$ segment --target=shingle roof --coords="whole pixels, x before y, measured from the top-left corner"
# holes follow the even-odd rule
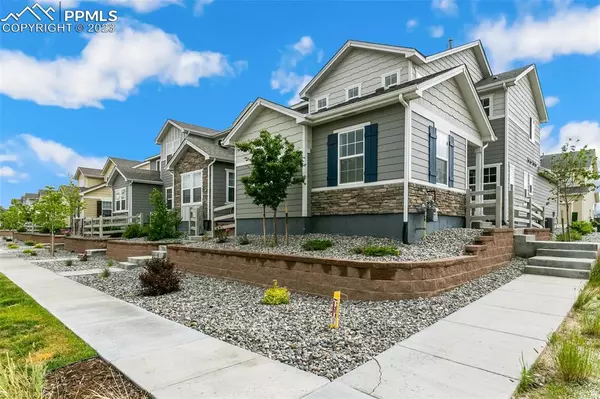
[[[196,146],[209,155],[209,157],[232,162],[234,161],[234,151],[235,150],[221,147],[218,143],[218,140],[210,139],[198,136],[188,136],[186,140],[192,144]]]
[[[101,169],[90,168],[82,167],[78,167],[79,170],[84,176],[91,177],[103,178]]]
[[[123,166],[125,167],[118,167],[118,171],[128,180],[135,181],[144,181],[153,182],[158,184],[162,184],[159,171],[140,169],[135,169],[131,167]]]
[[[201,126],[180,121],[175,120],[170,118],[169,120],[176,124],[185,129],[207,134],[217,134],[221,131],[213,129]]]
[[[132,160],[120,158],[113,157],[109,157],[116,165],[118,167],[132,167],[139,164],[143,162],[143,161]]]
[[[24,199],[36,199],[38,198],[38,194],[34,193],[26,193],[21,197]]]
[[[508,71],[485,78],[476,83],[475,87],[480,87],[488,85],[488,84],[497,83],[513,79],[517,77],[527,69],[531,67],[531,64],[523,67]]]

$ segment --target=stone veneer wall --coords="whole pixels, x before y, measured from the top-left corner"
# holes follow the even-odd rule
[[[409,183],[409,213],[418,213],[421,205],[430,197],[434,200],[439,210],[439,215],[454,216],[466,216],[466,194],[453,191],[426,186],[412,183]]]
[[[127,261],[127,257],[140,256],[147,256],[151,255],[152,251],[158,250],[158,246],[164,243],[156,242],[133,241],[115,240],[109,240],[106,247],[107,251],[107,258],[119,261]]]
[[[33,241],[37,243],[51,243],[51,234],[31,233],[22,233],[16,232],[12,234],[15,240],[26,241]],[[54,235],[54,243],[63,243],[65,235]]]
[[[277,279],[280,286],[285,286],[294,291],[327,296],[331,296],[334,290],[340,290],[352,300],[394,300],[430,296],[438,294],[485,274],[506,264],[514,256],[513,229],[487,229],[481,237],[477,238],[475,244],[465,248],[468,255],[444,259],[415,262],[376,262],[313,258],[298,256],[213,249],[175,245],[168,245],[168,258],[179,268],[187,271],[266,286],[271,285],[273,279]]]
[[[96,238],[76,237],[64,237],[64,250],[71,252],[82,253],[89,249],[106,249],[109,238],[102,238],[94,237]]]
[[[529,235],[533,235],[535,236],[537,241],[550,241],[551,239],[551,231],[552,230],[543,228],[544,229],[534,228],[525,228],[524,230],[524,234]]]
[[[208,183],[208,167],[211,162],[210,160],[205,159],[203,155],[190,148],[188,148],[186,152],[180,160],[174,166],[174,205],[181,213],[181,173],[191,172],[199,170],[203,170],[203,178],[202,197],[203,203],[204,219],[208,219]]]

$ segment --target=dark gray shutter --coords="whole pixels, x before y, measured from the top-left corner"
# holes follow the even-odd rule
[[[437,139],[437,132],[435,126],[429,126],[429,182],[435,184],[437,180],[436,167],[437,149],[436,145]]]
[[[98,200],[96,206],[97,204],[97,214],[96,216],[98,217],[102,215],[102,201],[100,200]]]
[[[337,186],[338,168],[338,134],[329,134],[327,141],[327,186]]]
[[[372,124],[365,127],[365,132],[364,141],[365,145],[364,154],[364,182],[373,182],[377,181],[377,166],[378,144],[378,124]]]
[[[454,138],[453,136],[449,136],[449,162],[448,169],[449,167],[448,178],[448,186],[450,187],[454,187],[454,149],[455,145],[454,142]]]

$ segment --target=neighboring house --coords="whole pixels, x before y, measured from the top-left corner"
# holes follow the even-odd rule
[[[479,170],[483,171],[485,145],[498,140],[476,89],[476,82],[493,76],[480,41],[427,56],[412,48],[348,41],[302,90],[299,95],[304,101],[289,108],[260,98],[238,116],[224,142],[225,146],[255,138],[262,129],[285,137],[304,153],[303,174],[307,176],[307,183],[290,188],[287,201],[277,212],[282,216],[285,204],[289,212],[290,233],[328,233],[402,237],[405,242],[411,242],[423,236],[424,215],[420,207],[429,199],[433,199],[439,209],[439,219],[426,225],[427,231],[464,226],[468,180],[467,160],[473,153]],[[245,154],[235,151],[236,191],[236,233],[257,233],[262,231],[262,210],[245,195],[240,179],[250,173],[250,164]],[[481,172],[477,176],[479,187],[483,186],[483,176]]]
[[[204,229],[211,230],[214,218],[219,216],[222,221],[227,222],[227,218],[223,219],[228,211],[214,213],[214,209],[231,203],[233,209],[234,195],[234,184],[235,180],[233,170],[234,153],[232,149],[221,146],[220,142],[230,130],[220,131],[169,119],[168,118],[154,141],[161,146],[160,155],[153,159],[151,164],[154,170],[159,171],[163,182],[164,193],[168,208],[175,209],[179,211],[183,221],[181,229],[187,230],[191,208],[200,208],[203,213]]]
[[[560,209],[557,217],[559,224],[562,217],[565,218],[565,223],[569,223],[573,221],[582,220],[590,221],[596,217],[596,210],[600,201],[600,196],[597,190],[588,192],[580,199],[570,204],[570,214],[568,214],[563,200],[560,201]],[[588,152],[588,163],[587,167],[594,172],[598,172],[598,165],[596,153],[594,149],[590,149]],[[548,154],[541,157],[541,166],[546,169],[551,169],[554,159],[561,156],[561,154]],[[575,186],[573,189],[578,190]]]
[[[21,203],[28,206],[31,206],[37,202],[38,200],[39,195],[36,193],[25,193],[21,198]]]
[[[80,193],[84,206],[84,208],[79,217],[96,217],[103,216],[107,217],[112,215],[112,192],[111,188],[107,186],[101,169],[95,169],[91,168],[79,167],[73,177],[77,181],[80,188]]]

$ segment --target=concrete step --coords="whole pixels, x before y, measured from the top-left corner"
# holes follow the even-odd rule
[[[88,249],[85,251],[88,257],[94,257],[105,256],[107,252],[107,249]]]
[[[590,270],[595,261],[591,259],[581,258],[564,258],[548,256],[536,256],[528,259],[528,265],[538,266],[550,268],[576,269],[583,270]]]
[[[158,248],[159,251],[165,251],[166,253],[167,249],[167,245],[159,245]]]
[[[132,270],[141,267],[141,265],[136,263],[130,262],[118,262],[121,268],[125,270]]]
[[[561,257],[562,258],[575,258],[596,259],[598,255],[595,251],[576,250],[562,249],[546,249],[542,248],[537,250],[537,256]]]
[[[152,251],[152,257],[155,258],[162,258],[160,259],[166,258],[167,254],[167,251],[163,251],[160,250],[156,251]]]
[[[539,249],[556,249],[571,250],[594,251],[598,252],[600,244],[595,243],[573,242],[544,241],[536,241],[536,247]]]
[[[571,269],[550,267],[543,267],[531,265],[526,265],[524,272],[528,274],[542,275],[569,278],[584,279],[589,279],[590,271],[588,270]]]
[[[194,242],[201,242],[204,236],[188,236],[188,237],[187,241]]]
[[[152,259],[154,258],[150,255],[146,256],[140,256],[128,257],[127,260],[129,262],[138,264],[140,266],[144,266],[146,262],[147,261]]]

